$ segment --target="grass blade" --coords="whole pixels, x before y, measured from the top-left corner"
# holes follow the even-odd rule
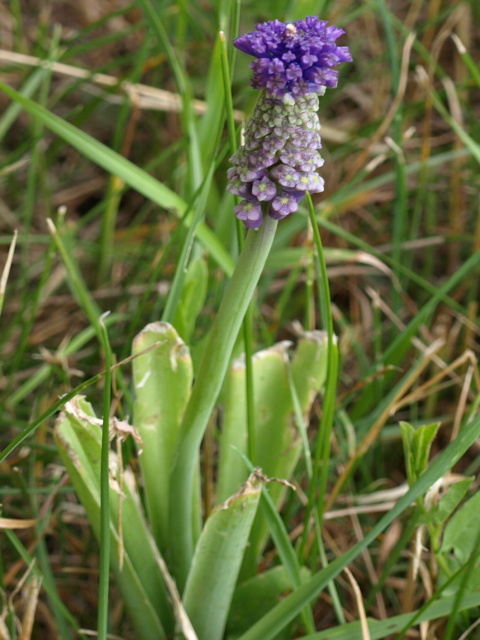
[[[110,413],[112,374],[111,370],[112,362],[112,354],[105,325],[102,316],[99,320],[106,370],[103,394],[103,416],[101,442],[100,467],[100,547],[99,580],[98,626],[97,631],[99,640],[107,640],[108,627],[109,599],[110,555],[110,468],[109,463],[110,441]]]
[[[328,583],[332,580],[362,552],[387,527],[420,496],[426,493],[429,487],[452,468],[480,435],[480,415],[463,428],[457,439],[448,446],[432,463],[415,484],[396,504],[365,536],[361,541],[344,554],[333,561],[326,569],[321,571],[285,599],[237,640],[270,640],[300,612],[302,608],[322,591]]]
[[[119,176],[128,185],[163,208],[171,209],[178,215],[183,215],[187,209],[187,203],[167,187],[136,166],[128,160],[98,141],[19,93],[0,81],[0,89],[19,104],[34,117],[88,158],[112,174]],[[228,274],[232,272],[232,262],[230,257],[216,237],[204,223],[200,223],[197,229],[197,237],[204,245],[221,268]]]
[[[16,230],[12,239],[4,266],[2,272],[0,279],[0,316],[2,311],[5,295],[6,287],[12,263],[15,250],[18,232]]]

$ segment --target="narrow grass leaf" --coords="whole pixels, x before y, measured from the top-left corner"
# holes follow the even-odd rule
[[[459,53],[469,72],[471,77],[475,80],[476,84],[480,87],[480,73],[477,62],[475,62],[467,50],[465,46],[459,37],[456,33],[452,33],[451,37],[455,44]]]
[[[322,415],[315,446],[315,453],[313,459],[312,476],[309,483],[308,494],[308,501],[304,517],[304,533],[300,548],[300,558],[304,553],[308,534],[311,515],[314,508],[317,512],[318,527],[321,527],[326,496],[327,477],[329,465],[331,434],[335,409],[339,361],[337,338],[334,333],[329,284],[322,241],[316,220],[314,207],[311,195],[307,191],[307,201],[310,221],[316,250],[315,263],[317,275],[319,298],[319,314],[322,324],[327,336],[326,355],[326,379]]]
[[[455,132],[466,146],[472,156],[480,163],[480,146],[466,131],[450,114],[443,104],[438,94],[430,85],[426,71],[422,67],[418,67],[417,72],[421,83],[432,99],[436,109],[448,124]],[[453,84],[449,82],[451,90],[455,90]]]
[[[5,295],[6,287],[12,263],[15,250],[18,232],[15,230],[9,249],[5,263],[2,272],[0,279],[0,317],[2,312]]]
[[[98,621],[97,631],[99,640],[107,640],[109,613],[109,589],[110,567],[110,468],[109,463],[110,441],[110,418],[112,374],[111,368],[113,359],[107,331],[102,316],[99,320],[100,335],[105,361],[105,382],[103,392],[103,412],[100,459],[100,549],[99,572],[99,600],[97,617]]]
[[[400,631],[405,627],[410,628],[409,620],[411,621],[416,612],[391,617],[385,620],[380,621],[368,619],[368,626],[371,640],[381,640],[384,638]],[[301,637],[299,640],[364,640],[364,636],[361,629],[360,622],[356,622],[317,633]],[[415,625],[428,621],[436,620],[448,616],[453,610],[455,597],[446,597],[438,600],[432,604],[421,614],[415,619]],[[480,594],[469,594],[463,599],[459,611],[463,611],[480,606]]]
[[[348,551],[336,559],[325,569],[321,571],[286,598],[246,632],[237,640],[270,640],[300,612],[303,607],[320,593],[330,581],[334,579],[347,566],[383,531],[406,509],[419,497],[425,494],[429,487],[452,468],[480,435],[480,416],[463,428],[456,440],[449,445],[431,464],[419,479],[385,516],[367,533],[363,539]]]
[[[15,406],[36,389],[52,374],[53,365],[49,364],[42,364],[33,375],[15,390],[8,399],[8,404],[11,408]],[[96,329],[90,325],[76,335],[64,346],[57,350],[57,355],[60,359],[75,354],[86,344],[96,336]],[[110,315],[104,319],[105,324],[109,326],[125,319],[125,314],[114,314]],[[94,384],[90,382],[86,384]]]
[[[0,463],[25,440],[30,436],[42,425],[64,407],[66,403],[82,393],[84,390],[102,380],[105,376],[105,371],[103,371],[78,385],[73,389],[65,394],[55,402],[37,418],[32,421],[20,434],[10,441],[10,442],[0,453]],[[131,356],[113,366],[112,370],[121,367],[131,361]],[[110,316],[112,320],[116,316]]]
[[[233,596],[227,624],[227,637],[237,637],[246,631],[251,624],[257,620],[282,599],[292,588],[292,582],[284,566],[275,566],[253,577],[249,580],[237,586]],[[277,636],[278,640],[291,640],[291,629],[286,629],[284,633]],[[309,575],[308,569],[302,568],[299,581],[308,579]]]
[[[261,505],[262,511],[267,521],[270,534],[283,566],[290,581],[290,586],[295,588],[299,587],[301,583],[306,581],[308,574],[308,570],[300,565],[297,554],[291,543],[285,524],[270,495],[266,488],[262,487],[262,492]],[[309,603],[302,612],[302,616],[305,626],[308,631],[313,631],[315,625],[312,610]]]
[[[187,149],[189,157],[187,169],[190,179],[190,188],[192,193],[199,188],[203,178],[202,158],[193,106],[193,96],[188,76],[184,72],[166,32],[163,16],[159,14],[159,6],[154,6],[150,0],[136,0],[149,20],[148,24],[158,39],[161,46],[165,52],[175,77],[182,101],[182,107],[181,117],[183,125],[184,133],[188,138],[188,145]]]
[[[194,199],[194,210],[193,217],[189,224],[188,228],[177,263],[173,280],[168,296],[164,311],[162,315],[162,320],[166,322],[172,322],[175,315],[186,277],[188,263],[191,254],[193,242],[203,216],[214,173],[215,164],[212,162],[208,172],[197,192]]]
[[[206,111],[199,123],[199,138],[203,162],[205,163],[210,162],[216,152],[216,146],[219,141],[219,137],[211,132],[221,132],[225,121],[225,96],[221,80],[222,75],[221,66],[221,52],[220,48],[221,44],[220,38],[217,36],[212,52],[205,90]]]
[[[161,207],[172,210],[178,215],[183,215],[187,209],[187,203],[171,190],[125,158],[103,144],[19,93],[0,81],[0,89],[15,101],[22,105],[24,109],[85,156],[112,174],[119,176],[128,185]],[[232,262],[230,257],[216,237],[205,224],[200,223],[197,232],[197,236],[207,249],[212,257],[227,274],[232,273]]]
[[[18,116],[21,110],[21,106],[17,103],[13,103],[5,110],[0,119],[0,141],[2,140]],[[20,93],[26,97],[31,97],[41,84],[47,72],[45,69],[38,69],[33,73],[32,73],[23,86]]]
[[[183,284],[183,288],[179,298],[174,318],[173,324],[181,337],[189,345],[194,337],[195,326],[204,306],[208,291],[209,272],[207,263],[203,257],[195,257],[190,263]]]
[[[3,531],[12,546],[16,551],[27,567],[31,567],[33,574],[42,580],[43,588],[50,599],[55,601],[56,608],[63,616],[65,621],[68,622],[82,640],[88,640],[88,636],[82,633],[78,623],[75,618],[70,612],[60,597],[55,586],[50,581],[47,576],[43,575],[41,570],[35,560],[24,546],[20,539],[8,528]],[[0,632],[2,631],[0,626]]]

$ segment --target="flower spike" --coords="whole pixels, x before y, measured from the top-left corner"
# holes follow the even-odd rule
[[[231,159],[233,166],[229,171],[228,191],[245,199],[234,208],[237,215],[249,228],[258,228],[263,222],[263,212],[278,220],[296,211],[307,190],[313,194],[324,190],[324,182],[315,170],[324,164],[321,155],[320,124],[316,113],[318,109],[318,96],[324,94],[325,89],[337,86],[338,72],[332,68],[343,62],[352,60],[348,47],[335,45],[335,41],[345,31],[315,17],[309,17],[286,24],[277,20],[258,24],[255,31],[240,36],[234,40],[234,47],[256,58],[250,65],[253,71],[252,86],[262,92],[251,120],[247,123],[244,144]]]

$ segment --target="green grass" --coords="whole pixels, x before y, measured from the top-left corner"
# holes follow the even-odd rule
[[[326,192],[278,224],[272,247],[240,334],[228,336],[234,358],[247,350],[246,396],[228,372],[212,416],[209,403],[184,457],[174,463],[173,513],[183,511],[187,521],[175,543],[182,547],[182,536],[216,553],[212,530],[231,515],[218,511],[201,538],[205,519],[216,502],[215,483],[222,470],[221,428],[237,416],[247,442],[232,463],[247,477],[248,465],[267,455],[258,426],[266,413],[255,391],[264,381],[255,353],[287,340],[300,345],[298,324],[328,333],[327,381],[320,393],[294,370],[300,351],[290,357],[289,394],[276,404],[274,388],[264,392],[279,414],[279,434],[299,427],[294,471],[279,463],[297,490],[285,490],[281,509],[276,509],[281,490],[268,483],[248,508],[255,510],[255,543],[242,564],[232,555],[223,573],[240,572],[238,588],[210,631],[228,639],[367,638],[358,621],[364,608],[372,638],[419,637],[420,621],[428,623],[432,639],[461,638],[478,619],[480,608],[478,572],[480,527],[477,511],[480,374],[478,366],[480,281],[479,88],[480,9],[475,2],[421,0],[410,3],[287,0],[276,3],[243,1],[96,3],[79,0],[71,11],[50,0],[33,9],[22,0],[7,0],[1,5],[0,80],[0,441],[1,517],[16,520],[2,522],[0,561],[0,636],[8,638],[86,638],[93,629],[101,637],[138,638],[138,623],[125,601],[128,588],[139,603],[147,593],[152,637],[171,636],[178,610],[166,622],[155,607],[156,596],[167,608],[175,590],[158,597],[157,583],[164,570],[157,548],[161,548],[170,573],[176,569],[163,535],[176,536],[158,520],[142,539],[158,572],[142,585],[127,527],[122,534],[117,492],[108,489],[106,439],[88,444],[103,455],[102,480],[97,484],[95,461],[84,460],[88,484],[81,494],[73,457],[68,473],[53,436],[55,420],[66,402],[83,393],[106,426],[110,414],[130,424],[138,414],[130,355],[134,338],[149,323],[168,320],[189,347],[194,376],[211,347],[208,337],[243,246],[243,231],[233,216],[234,197],[225,191],[228,160],[240,138],[240,113],[251,114],[257,95],[248,85],[250,59],[232,48],[231,38],[266,19],[291,20],[315,14],[343,27],[355,62],[341,68],[339,86],[320,99]],[[132,438],[121,439],[119,482],[134,475],[124,507],[138,523],[149,517],[152,486]],[[201,630],[207,628],[196,594],[209,568],[198,556],[185,603]],[[190,417],[213,389],[210,379],[198,386],[180,434],[189,434]],[[187,465],[202,498],[185,508],[182,467]],[[463,550],[451,532],[456,522],[466,529]],[[422,425],[441,424],[428,445]],[[132,584],[119,574],[124,534],[126,570]],[[191,558],[186,555],[176,581],[183,585]],[[359,598],[343,570],[348,566],[360,590]],[[403,421],[416,428],[407,447]],[[92,501],[88,520],[78,498]],[[34,518],[37,525],[20,528],[21,521]],[[200,458],[195,448],[203,435]]]

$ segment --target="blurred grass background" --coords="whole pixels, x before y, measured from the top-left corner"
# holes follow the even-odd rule
[[[19,231],[0,321],[0,412],[2,449],[68,390],[102,371],[101,352],[86,314],[69,283],[45,219],[54,219],[98,309],[110,312],[109,336],[118,361],[129,355],[132,337],[146,324],[162,316],[187,233],[180,215],[199,209],[213,235],[192,245],[188,261],[208,268],[208,288],[193,324],[179,306],[168,313],[197,356],[222,294],[229,266],[212,257],[214,241],[233,264],[237,251],[233,196],[225,193],[229,151],[217,33],[222,28],[229,43],[236,34],[236,14],[240,33],[267,19],[291,20],[315,14],[345,29],[354,62],[342,67],[339,86],[320,100],[326,192],[315,199],[329,271],[335,325],[341,352],[340,384],[329,479],[336,510],[356,502],[361,494],[397,487],[406,480],[398,420],[417,424],[442,420],[437,448],[454,438],[463,422],[478,411],[480,384],[476,359],[479,351],[480,141],[480,7],[476,1],[433,0],[295,1],[269,2],[183,1],[153,3],[168,45],[145,17],[143,2],[77,0],[73,2],[6,0],[0,6],[0,79],[147,171],[179,197],[181,205],[158,206],[115,175],[111,175],[55,135],[0,93],[0,264],[3,269],[15,229]],[[94,628],[98,556],[96,544],[53,446],[50,420],[0,465],[0,498],[3,516],[21,520],[40,517],[40,524],[16,532],[27,555],[20,559],[12,537],[2,534],[0,587],[21,618],[28,608],[14,589],[20,589],[30,558],[35,556],[42,571],[81,627]],[[296,340],[298,322],[309,329],[322,328],[314,312],[311,259],[312,241],[305,209],[281,223],[254,308],[256,347],[261,348],[282,339]],[[334,556],[349,547],[377,517],[374,509],[359,516],[325,519],[325,541]],[[233,74],[232,90],[237,126],[251,111],[257,96],[248,85],[248,58],[229,51]],[[402,523],[397,522],[379,542],[373,557],[356,567],[356,578],[367,596],[391,549],[401,540]],[[371,615],[400,613],[405,574],[392,567],[381,597],[371,598]],[[38,600],[31,638],[60,637],[43,591]],[[130,372],[126,366],[117,372],[113,408],[120,417],[131,414]],[[124,638],[130,638],[120,599],[113,594],[113,625]],[[316,611],[319,629],[334,623],[328,594],[323,594]],[[348,621],[354,597],[351,585],[341,578],[342,604]],[[475,475],[480,463],[475,447],[457,471]],[[297,503],[291,502],[284,513],[289,531],[300,525]],[[345,473],[347,463],[359,450],[355,473]],[[317,402],[312,420],[317,425],[322,405]],[[399,384],[411,374],[413,384],[406,390]],[[101,404],[101,384],[90,393]],[[370,432],[380,413],[391,414]],[[434,357],[425,350],[437,340]]]

